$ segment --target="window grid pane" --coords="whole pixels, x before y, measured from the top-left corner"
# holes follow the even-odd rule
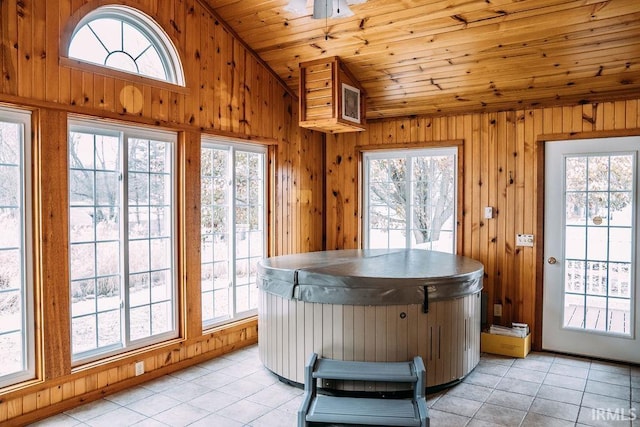
[[[69,132],[70,190],[70,261],[72,328],[72,352],[76,355],[122,344],[120,307],[121,299],[120,188],[119,153],[119,137],[100,135],[83,132]]]
[[[594,155],[565,158],[565,258],[564,327],[593,330],[630,336],[632,274],[633,222],[633,211],[632,202],[635,191],[633,183],[635,160],[633,155]]]
[[[248,152],[237,150],[235,160],[236,164],[235,172],[236,228],[236,312],[240,313],[257,308],[257,294],[251,291],[257,287],[257,263],[262,257],[265,236],[264,231],[264,177],[263,154]]]
[[[230,272],[231,268],[230,255],[230,193],[229,179],[230,171],[230,149],[202,148],[201,192],[202,202],[201,248],[202,256],[202,300],[203,322],[207,323],[231,318],[233,314],[232,309],[232,293]]]
[[[201,153],[201,172],[202,228],[201,232],[202,256],[202,301],[203,323],[209,325],[238,317],[245,313],[253,312],[257,307],[257,291],[256,272],[257,262],[265,256],[265,152],[248,151],[231,144],[227,145],[203,147]]]
[[[369,229],[369,236],[370,248],[377,248],[406,247],[406,202],[405,198],[407,185],[406,178],[406,158],[395,159],[391,158],[370,160],[369,175]]]
[[[409,231],[412,237],[411,242],[411,247],[450,252],[454,251],[453,233],[455,197],[455,179],[454,175],[455,169],[454,156],[416,156],[412,158],[411,188],[413,197],[410,209],[413,221],[412,227]]]
[[[175,330],[175,306],[173,200],[173,143],[146,138],[127,137],[128,133],[137,134],[137,129],[124,131],[107,126],[96,131],[81,122],[70,126],[69,142],[70,234],[70,252],[72,348],[74,360],[82,360],[115,353],[120,349],[143,345],[155,338],[154,342]]]
[[[0,236],[0,352],[3,356],[3,361],[0,365],[0,387],[33,378],[34,372],[33,347],[33,332],[30,327],[32,316],[31,291],[26,278],[27,266],[25,247],[27,221],[26,216],[25,201],[25,155],[27,128],[30,118],[28,114],[0,109],[0,227],[1,231]]]
[[[172,304],[174,299],[172,258],[173,259],[172,201],[171,147],[169,143],[144,139],[130,138],[128,142],[128,189],[129,213],[128,217],[129,243],[128,259],[129,273],[129,300],[131,311],[129,333],[132,341],[151,337],[172,330],[174,323]]]

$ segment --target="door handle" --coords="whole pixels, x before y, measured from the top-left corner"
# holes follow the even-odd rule
[[[552,265],[557,263],[557,259],[554,257],[549,257],[547,261],[549,264],[553,264]]]

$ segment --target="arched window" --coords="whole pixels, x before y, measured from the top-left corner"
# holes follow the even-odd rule
[[[69,43],[69,57],[119,70],[152,78],[184,86],[184,78],[180,61],[174,45],[164,31],[148,16],[134,9],[124,6],[104,6],[96,9],[85,16],[76,27]]]

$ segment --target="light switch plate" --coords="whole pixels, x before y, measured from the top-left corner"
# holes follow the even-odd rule
[[[494,217],[494,211],[493,207],[489,206],[488,206],[484,208],[484,218],[486,219],[490,219]]]
[[[501,317],[502,315],[502,305],[500,304],[494,304],[494,317]]]
[[[532,234],[517,234],[516,237],[516,246],[534,247],[534,235]]]

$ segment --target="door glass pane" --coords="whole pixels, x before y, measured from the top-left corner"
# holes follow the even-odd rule
[[[172,50],[168,43],[164,42],[165,36],[162,30],[148,20],[144,20],[122,8],[107,6],[95,10],[88,16],[92,15],[88,21],[74,31],[74,35],[69,45],[69,57],[78,59],[132,73],[155,78],[174,83],[179,83],[176,75],[178,66],[172,59]]]
[[[577,259],[579,260],[584,259],[586,251],[586,227],[581,227],[567,226],[565,230],[565,240],[566,242],[565,259]]]
[[[567,293],[565,296],[564,321],[564,326],[574,328],[584,328],[584,301],[585,299],[584,295],[571,294]]]
[[[631,294],[631,263],[620,263],[610,262],[608,275],[609,277],[609,284],[608,291],[610,296],[626,298],[630,298]]]
[[[609,190],[609,156],[589,156],[587,166],[588,170],[587,187],[590,192],[602,190]]]
[[[565,290],[567,294],[574,293],[580,294],[584,293],[585,285],[586,262],[582,261],[572,260],[567,260],[565,264]]]
[[[599,262],[589,261],[587,264],[587,274],[586,291],[588,295],[607,295],[607,262]]]
[[[628,227],[631,226],[633,213],[632,206],[632,193],[628,191],[622,192],[610,192],[610,204],[609,221],[612,226],[624,226]]]
[[[601,331],[606,331],[608,327],[607,320],[610,314],[607,305],[607,297],[586,296],[585,319],[585,329]]]
[[[566,159],[566,171],[568,171],[565,178],[565,188],[567,192],[574,191],[585,191],[587,186],[587,176],[586,174],[587,158],[579,157],[570,157]]]
[[[614,261],[631,262],[632,258],[632,237],[630,231],[632,227],[621,227],[617,228],[611,228],[610,231],[610,260]]]
[[[626,335],[631,335],[631,302],[632,255],[634,242],[633,213],[632,201],[635,193],[634,182],[635,157],[631,155],[599,155],[565,157],[565,220],[565,261],[564,328],[575,328]]]

